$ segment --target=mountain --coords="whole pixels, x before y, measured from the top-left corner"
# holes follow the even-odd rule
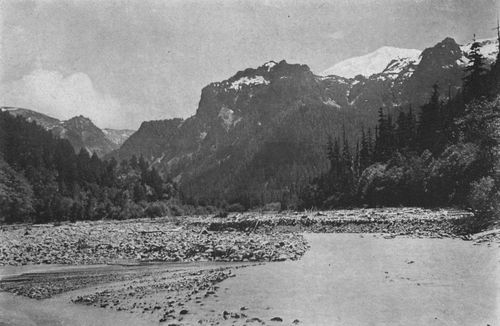
[[[113,144],[117,146],[117,148],[121,146],[135,131],[134,130],[124,129],[116,129],[104,128],[102,130],[108,140],[110,140]]]
[[[134,155],[143,155],[164,173],[178,181],[185,199],[198,203],[239,202],[249,207],[273,201],[294,202],[305,184],[329,167],[324,148],[329,137],[345,134],[351,148],[355,147],[361,127],[368,128],[375,126],[380,106],[392,114],[413,104],[416,112],[419,106],[428,101],[435,82],[440,86],[443,100],[448,94],[454,95],[461,86],[468,59],[466,54],[468,45],[460,46],[450,37],[423,51],[417,60],[400,57],[393,58],[381,71],[366,77],[361,75],[351,78],[333,75],[317,76],[305,65],[271,61],[257,68],[246,69],[223,81],[212,83],[203,88],[196,114],[186,120],[178,119],[145,122],[120,148],[109,155],[121,159],[127,159]],[[483,46],[491,47],[492,42],[485,42]]]
[[[418,64],[419,58],[421,51],[414,49],[407,49],[385,46],[365,55],[351,58],[340,62],[322,72],[320,75],[324,76],[333,75],[349,78],[353,78],[358,75],[368,77],[374,74],[382,72],[392,61],[400,61],[409,63]]]
[[[115,130],[109,129],[105,132],[93,124],[91,120],[85,117],[81,116],[74,117],[66,121],[62,121],[35,111],[22,108],[8,107],[2,107],[1,110],[6,111],[13,115],[23,117],[30,122],[33,121],[47,130],[49,130],[57,137],[68,139],[77,153],[81,148],[85,148],[90,153],[95,153],[101,157],[110,152],[117,149],[125,139],[132,131],[126,130]]]

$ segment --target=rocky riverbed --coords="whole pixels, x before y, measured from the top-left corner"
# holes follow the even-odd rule
[[[429,210],[417,208],[384,208],[311,212],[255,213],[233,214],[224,218],[207,216],[190,216],[177,219],[165,218],[118,221],[103,221],[68,223],[57,225],[40,225],[4,226],[0,232],[0,265],[53,264],[98,264],[158,261],[165,262],[222,261],[273,261],[294,260],[300,258],[307,249],[307,244],[299,232],[341,232],[388,233],[394,235],[406,235],[432,237],[454,237],[463,235],[467,220],[474,217],[468,212],[453,210]]]
[[[301,260],[270,263],[211,262],[145,264],[128,266],[115,265],[46,267],[28,266],[0,267],[0,287],[6,292],[0,292],[0,325],[103,325],[256,325],[389,325],[493,325],[498,318],[498,310],[494,302],[498,292],[499,245],[494,242],[484,242],[495,234],[490,232],[467,241],[457,238],[428,238],[402,236],[390,237],[386,234],[304,234],[311,247]]]
[[[289,232],[340,233],[389,233],[395,235],[404,235],[434,237],[461,237],[467,233],[467,223],[474,217],[472,213],[460,210],[450,209],[443,209],[433,210],[418,208],[369,208],[360,209],[308,212],[286,212],[274,214],[263,214],[251,213],[237,214],[224,218],[207,218],[193,217],[187,218],[192,225],[200,225],[214,231],[233,230],[253,230],[265,232],[274,231]]]
[[[300,234],[273,232],[260,233],[235,231],[213,232],[197,226],[193,226],[185,222],[178,226],[168,220],[138,220],[122,222],[81,222],[56,226],[42,225],[14,228],[0,232],[0,265],[50,264],[95,264],[143,262],[159,261],[164,262],[220,261],[274,261],[298,259],[307,249],[307,244]]]
[[[306,239],[317,239],[306,233],[361,233],[345,238],[360,247],[361,253],[345,255],[341,253],[356,248],[344,247],[344,241],[337,242],[320,255],[328,256],[331,251],[340,256],[331,259],[334,265],[345,259],[337,274],[374,245],[391,248],[394,241],[397,248],[409,241],[427,241],[431,238],[446,238],[432,241],[455,241],[448,244],[469,243],[463,248],[478,247],[481,252],[498,248],[499,232],[491,230],[477,235],[465,235],[465,227],[473,216],[467,212],[451,210],[429,210],[414,208],[386,208],[311,212],[257,213],[231,214],[227,217],[197,216],[119,221],[100,221],[69,223],[58,225],[28,225],[4,226],[0,232],[0,262],[3,266],[3,276],[0,280],[0,299],[16,308],[14,301],[5,296],[9,293],[43,301],[47,305],[65,305],[65,309],[85,316],[85,309],[96,309],[102,311],[96,321],[107,319],[101,325],[114,325],[107,316],[131,314],[137,319],[147,324],[184,325],[201,324],[205,325],[314,324],[321,320],[304,313],[288,312],[260,304],[266,301],[268,306],[280,298],[269,299],[270,293],[255,301],[249,297],[241,302],[241,291],[251,291],[251,287],[259,287],[261,292],[283,282],[282,278],[297,279],[284,287],[294,289],[303,279],[303,271],[309,271],[316,283],[322,284],[326,281],[317,279],[316,269],[323,269],[327,276],[332,265],[324,266],[319,256],[307,263],[297,262],[310,248]],[[232,277],[255,278],[250,270],[259,270],[267,275],[257,281],[231,282]],[[402,276],[394,280],[407,280],[418,289],[424,281]],[[403,266],[414,266],[418,251],[403,261]],[[38,317],[35,324],[43,321],[52,326],[51,317]],[[82,320],[67,316],[67,324],[78,324]],[[375,251],[381,260],[388,259],[384,252]],[[390,275],[383,271],[383,282],[391,281]],[[232,284],[236,291],[231,293],[223,284]],[[295,276],[285,276],[294,265]],[[374,265],[365,269],[370,276]],[[412,242],[409,251],[421,242]],[[281,260],[283,264],[263,264]],[[345,283],[340,273],[339,286]],[[63,318],[56,312],[50,311],[51,315]],[[316,241],[315,247],[322,247],[322,242]],[[423,263],[431,258],[420,257]],[[34,307],[25,309],[29,315]],[[281,285],[273,291],[283,291]],[[8,321],[5,325],[18,325]],[[14,320],[18,317],[6,314]],[[56,267],[56,263],[67,267]]]

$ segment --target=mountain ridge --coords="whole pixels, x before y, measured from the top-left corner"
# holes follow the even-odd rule
[[[418,59],[422,51],[415,49],[408,49],[389,46],[383,46],[370,53],[363,55],[346,59],[341,61],[320,73],[319,75],[324,76],[334,75],[349,78],[353,78],[358,75],[368,77],[374,74],[381,72],[394,60],[407,60],[418,64]]]
[[[88,118],[81,115],[73,117],[67,120],[60,120],[36,111],[28,109],[15,107],[0,107],[0,110],[6,111],[15,116],[19,116],[23,117],[29,122],[34,121],[45,129],[50,131],[57,137],[68,139],[77,153],[83,147],[91,154],[95,152],[98,156],[102,157],[114,150],[118,149],[121,144],[125,141],[125,138],[130,131],[121,131],[121,137],[115,135],[113,129],[109,129],[105,132],[99,128]]]
[[[328,167],[324,146],[329,136],[340,136],[344,131],[352,147],[358,138],[360,129],[373,127],[377,119],[379,107],[394,113],[411,105],[417,108],[430,98],[433,84],[437,83],[442,88],[456,93],[462,86],[463,70],[468,61],[464,49],[451,38],[447,38],[420,53],[419,62],[408,60],[393,60],[380,72],[367,77],[358,75],[352,79],[333,75],[325,76],[315,75],[307,65],[270,61],[256,68],[248,68],[237,72],[225,80],[211,83],[202,89],[199,103],[196,113],[187,119],[175,119],[145,122],[120,148],[107,156],[122,159],[142,155],[161,171],[180,183],[180,187],[186,199],[196,202],[214,202],[218,201],[239,202],[249,206],[258,202],[289,201],[301,191],[301,187]]]

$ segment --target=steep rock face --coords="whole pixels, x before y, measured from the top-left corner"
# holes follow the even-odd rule
[[[103,131],[93,124],[91,120],[85,117],[81,116],[74,117],[66,121],[62,121],[32,110],[22,108],[2,107],[1,109],[8,112],[13,115],[23,117],[29,121],[33,121],[40,125],[47,130],[49,130],[57,137],[68,139],[77,153],[81,148],[85,148],[90,153],[95,153],[101,157],[110,152],[118,148],[118,145],[112,142]]]
[[[383,107],[392,112],[412,104],[415,110],[429,99],[433,83],[439,83],[444,97],[448,90],[456,91],[462,85],[463,71],[468,61],[463,49],[453,39],[445,39],[434,47],[424,50],[418,60],[399,57],[393,60],[380,72],[367,77],[359,75],[354,78],[346,78],[338,76],[315,76],[306,65],[269,62],[255,69],[246,69],[223,81],[210,84],[203,89],[196,114],[185,120],[176,119],[146,122],[112,155],[124,160],[133,155],[143,155],[159,168],[179,181],[184,195],[188,198],[199,201],[217,202],[221,200],[242,202],[247,205],[275,201],[286,202],[293,199],[305,184],[328,167],[324,146],[329,135],[336,136],[344,130],[353,148],[362,124],[366,128],[375,125],[378,108]]]
[[[220,198],[242,201],[260,200],[263,193],[270,200],[281,200],[280,191],[291,178],[301,183],[312,175],[313,167],[326,168],[323,146],[331,126],[341,128],[342,112],[332,106],[322,95],[323,91],[316,77],[306,65],[294,65],[284,62],[269,62],[258,68],[241,71],[225,81],[210,84],[203,89],[198,109],[195,115],[183,121],[178,119],[161,121],[145,122],[138,131],[127,140],[120,149],[112,154],[119,159],[127,158],[133,155],[142,155],[154,162],[165,172],[180,180],[184,193],[190,197],[210,200]],[[237,198],[242,194],[248,198]]]
[[[425,49],[422,53],[420,63],[415,69],[414,73],[408,81],[403,87],[403,97],[408,101],[412,103],[421,104],[428,100],[432,86],[436,82],[445,93],[451,89],[455,94],[457,89],[462,86],[463,68],[466,64],[466,60],[462,60],[464,53],[456,42],[451,38],[447,38],[432,48]]]
[[[162,156],[165,156],[163,152],[169,152],[179,132],[179,127],[183,121],[182,119],[170,119],[172,120],[149,121],[143,122],[138,130],[129,137],[122,145],[119,151],[110,154],[119,159],[127,159],[134,155],[139,156],[143,156],[149,159],[159,158],[160,161]]]
[[[81,148],[85,148],[91,153],[95,152],[98,156],[102,156],[116,148],[116,147],[106,136],[101,129],[94,125],[90,119],[82,116],[76,116],[62,123],[64,130],[60,133],[60,137],[67,138],[74,147],[78,150]]]
[[[110,140],[116,147],[120,147],[135,131],[134,130],[124,129],[116,129],[104,128],[102,130],[108,140]]]

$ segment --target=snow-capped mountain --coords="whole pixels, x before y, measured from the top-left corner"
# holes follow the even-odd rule
[[[109,154],[120,160],[143,154],[161,171],[179,182],[181,190],[186,197],[200,202],[237,201],[251,205],[258,200],[266,202],[287,200],[291,189],[299,189],[319,172],[329,167],[324,148],[328,135],[338,136],[344,129],[351,145],[358,140],[361,127],[372,128],[376,122],[379,108],[392,113],[412,105],[416,114],[421,105],[428,102],[435,82],[441,87],[443,97],[455,94],[462,86],[469,45],[460,46],[452,38],[447,38],[437,44],[422,51],[412,50],[404,54],[386,55],[383,64],[376,55],[374,61],[365,63],[371,70],[365,70],[366,76],[356,73],[354,78],[333,75],[317,76],[306,65],[270,62],[256,68],[248,68],[222,81],[212,83],[203,88],[196,114],[184,120],[176,119],[143,122],[140,128],[119,149]],[[498,50],[491,48],[493,43],[485,42],[480,49],[493,58]]]
[[[491,63],[495,61],[498,51],[498,39],[494,38],[490,39],[481,39],[474,41],[479,43],[480,47],[479,51],[485,59],[487,63]],[[459,46],[463,53],[463,57],[461,59],[461,64],[467,64],[469,61],[466,54],[470,52],[471,47],[474,42],[469,42],[469,43]]]
[[[408,49],[385,46],[365,55],[351,58],[340,62],[322,72],[320,75],[324,76],[335,75],[347,78],[352,78],[358,75],[368,77],[374,74],[382,72],[387,68],[389,64],[395,62],[395,65],[407,65],[412,64],[417,65],[419,61],[419,57],[422,51],[415,49]]]

